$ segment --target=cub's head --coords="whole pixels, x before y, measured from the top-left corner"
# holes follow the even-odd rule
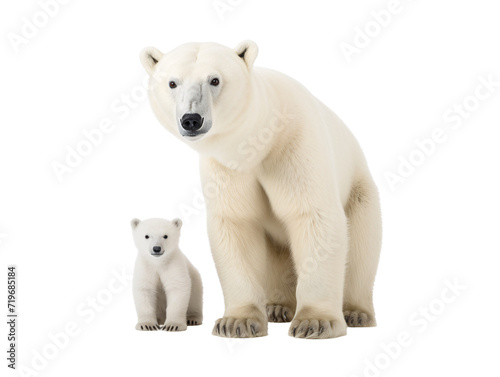
[[[179,219],[175,219],[171,221],[157,218],[153,218],[142,221],[138,219],[133,219],[131,222],[132,231],[135,244],[139,252],[144,256],[160,257],[166,253],[167,254],[178,247],[180,234],[180,230],[182,226],[182,221]]]
[[[244,41],[234,49],[213,43],[191,43],[185,44],[165,54],[153,47],[146,47],[140,54],[141,62],[150,76],[149,93],[152,108],[161,123],[173,134],[190,144],[203,139],[208,139],[218,134],[227,133],[233,127],[236,119],[243,113],[250,91],[250,73],[259,48],[253,41]]]

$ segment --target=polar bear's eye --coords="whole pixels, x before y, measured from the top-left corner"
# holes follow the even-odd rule
[[[169,237],[166,235],[164,235],[163,238],[166,239]]]
[[[172,88],[172,89],[177,87],[177,85],[174,81],[170,81],[169,83],[169,87]]]
[[[149,236],[147,235],[144,236],[146,237],[144,238],[149,239]]]
[[[218,78],[213,78],[210,83],[210,85],[214,86],[218,86],[220,82]]]

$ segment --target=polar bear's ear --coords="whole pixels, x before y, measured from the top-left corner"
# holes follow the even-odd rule
[[[163,55],[164,54],[154,47],[146,47],[141,51],[140,56],[140,60],[142,64],[148,73],[149,75],[153,75],[155,66],[159,61]]]
[[[138,226],[137,225],[141,222],[139,219],[135,218],[133,219],[132,219],[130,223],[133,230],[134,229]]]
[[[258,54],[258,47],[256,43],[250,40],[245,40],[239,44],[235,49],[236,54],[244,61],[249,69],[251,69],[256,58]]]
[[[179,230],[182,226],[182,221],[178,218],[176,218],[172,220],[172,222]]]

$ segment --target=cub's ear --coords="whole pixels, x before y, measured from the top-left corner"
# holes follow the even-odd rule
[[[179,230],[182,226],[182,221],[178,218],[176,218],[172,220],[172,222]]]
[[[251,69],[256,58],[258,54],[258,47],[256,43],[250,40],[246,40],[242,42],[234,49],[236,53],[246,64],[249,69]]]
[[[133,230],[134,229],[135,229],[141,221],[139,219],[135,218],[133,219],[132,219],[130,223]]]
[[[164,54],[154,47],[146,47],[141,51],[140,56],[140,60],[145,69],[149,75],[153,75],[154,71],[154,69],[156,65]]]

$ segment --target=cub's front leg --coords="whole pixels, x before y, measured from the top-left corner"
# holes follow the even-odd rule
[[[225,309],[224,316],[216,321],[212,335],[237,338],[255,337],[267,335],[267,317],[265,305],[264,275],[266,270],[266,253],[265,232],[259,219],[262,219],[263,195],[262,188],[250,174],[240,173],[226,168],[215,161],[202,163],[202,181],[205,188],[211,187],[210,191],[204,189],[208,216],[208,233],[212,252],[224,295]]]
[[[169,262],[169,268],[162,274],[161,278],[166,296],[167,307],[166,308],[166,319],[162,330],[172,332],[187,330],[187,314],[191,291],[191,282],[187,265],[179,253],[173,256]]]
[[[159,283],[159,278],[149,270],[138,260],[136,263],[133,281],[133,296],[138,319],[135,329],[141,331],[153,331],[160,330],[161,326],[157,322],[158,313],[157,312],[157,286]]]

